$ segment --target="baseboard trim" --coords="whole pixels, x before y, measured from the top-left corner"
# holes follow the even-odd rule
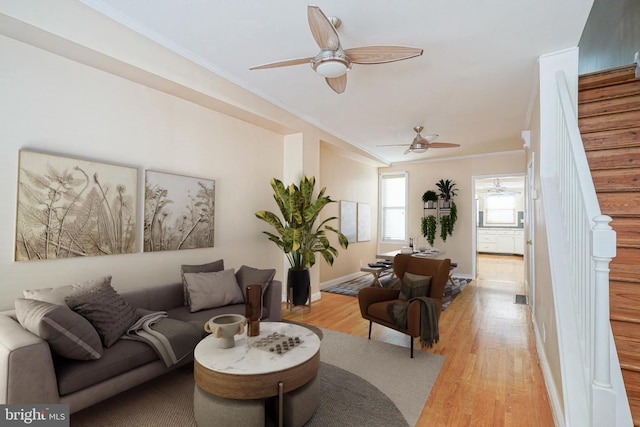
[[[555,426],[560,427],[565,427],[565,422],[564,415],[560,401],[558,391],[558,389],[551,373],[544,349],[541,344],[542,340],[535,320],[532,316],[532,321],[535,338],[536,348],[538,359],[542,372],[554,420]]]
[[[347,275],[330,280],[319,284],[319,289],[322,290],[346,281],[350,280],[363,275],[367,273],[364,273],[359,271]]]

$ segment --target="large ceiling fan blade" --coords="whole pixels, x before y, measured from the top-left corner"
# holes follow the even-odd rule
[[[415,57],[422,55],[424,49],[402,46],[368,46],[355,48],[343,50],[353,63],[362,64],[378,64],[398,61]]]
[[[460,147],[460,144],[451,143],[441,142],[432,142],[434,143],[430,143],[429,146],[431,148],[445,148]]]
[[[412,148],[410,147],[406,149],[403,154],[405,155],[411,152],[412,150]]]
[[[339,38],[335,28],[325,14],[321,10],[318,6],[308,6],[308,20],[310,29],[314,39],[320,48],[324,50],[337,50],[340,46]]]
[[[340,94],[344,92],[346,88],[347,80],[347,76],[348,75],[344,74],[343,75],[338,77],[332,78],[326,78],[326,81],[331,88],[337,93]]]
[[[308,58],[301,58],[279,61],[255,66],[248,68],[251,70],[264,69],[281,67],[297,65],[304,64],[311,64],[312,57]]]

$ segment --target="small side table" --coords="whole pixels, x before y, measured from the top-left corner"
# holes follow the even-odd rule
[[[380,279],[381,275],[382,275],[392,269],[392,266],[386,267],[371,267],[365,266],[367,267],[361,267],[361,271],[364,272],[371,273],[373,276],[372,286],[376,286],[383,287],[383,286],[379,279]]]

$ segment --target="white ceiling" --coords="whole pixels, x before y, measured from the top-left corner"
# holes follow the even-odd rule
[[[387,163],[515,150],[522,148],[521,131],[526,129],[536,74],[536,60],[541,55],[577,45],[593,0],[409,0],[393,2],[386,0],[320,0],[315,3],[328,16],[338,16],[343,22],[338,31],[343,48],[377,45],[402,45],[423,48],[425,53],[417,58],[380,65],[355,65],[348,73],[348,84],[344,94],[335,94],[308,65],[249,71],[250,66],[287,59],[314,56],[319,50],[312,37],[307,22],[307,3],[296,0],[82,0],[87,4],[340,138],[367,151]],[[440,141],[462,144],[460,148],[432,149],[423,154],[403,154],[406,147],[376,147],[381,144],[409,144],[413,138],[415,125],[424,125],[423,135],[437,133]]]

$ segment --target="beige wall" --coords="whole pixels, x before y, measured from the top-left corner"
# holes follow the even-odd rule
[[[317,260],[320,264],[320,283],[327,282],[353,273],[359,270],[360,265],[375,261],[377,242],[378,173],[376,167],[348,158],[326,144],[322,144],[320,154],[321,163],[320,186],[327,188],[327,194],[336,202],[326,207],[325,218],[332,216],[340,217],[339,201],[344,200],[369,204],[371,215],[371,240],[364,242],[354,242],[350,244],[347,250],[340,248],[336,238],[329,237],[339,251],[339,255],[335,260],[333,267],[329,267],[322,259]],[[339,230],[339,219],[331,224]]]
[[[320,176],[320,140],[337,150],[351,149],[344,157],[366,165],[369,172],[380,163],[367,154],[197,65],[127,29],[74,0],[59,0],[48,8],[36,0],[9,0],[0,4],[0,88],[3,125],[0,129],[0,176],[3,180],[0,216],[0,308],[8,308],[23,289],[62,285],[112,273],[117,290],[179,281],[179,266],[185,263],[194,264],[223,258],[227,267],[239,268],[242,264],[277,268],[276,278],[285,279],[287,266],[283,253],[261,233],[269,227],[254,217],[254,211],[274,208],[269,182],[272,177],[297,179],[302,174]],[[216,180],[215,248],[101,257],[13,263],[17,167],[18,151],[22,148],[136,167],[142,180],[145,168]],[[312,270],[312,285],[317,291],[320,274],[320,267]],[[346,259],[338,264],[342,271],[359,268]],[[140,179],[138,203],[142,210],[142,183]],[[292,143],[301,145],[292,154],[289,149]],[[139,225],[138,240],[141,249],[142,230]]]
[[[457,195],[454,199],[458,210],[458,219],[452,236],[448,237],[446,242],[442,241],[437,233],[434,247],[444,251],[447,257],[458,263],[457,274],[474,278],[473,263],[474,254],[472,244],[475,217],[473,215],[475,191],[473,187],[473,177],[480,176],[507,174],[520,174],[525,172],[526,167],[524,150],[487,156],[468,157],[434,162],[410,163],[380,169],[380,172],[398,171],[403,170],[409,173],[408,208],[408,237],[418,237],[418,246],[426,246],[426,241],[420,232],[420,226],[423,209],[422,196],[424,192],[431,189],[438,192],[435,184],[441,179],[449,179],[454,181],[458,190]],[[384,252],[398,249],[401,245],[381,244],[379,250]]]
[[[280,264],[280,255],[262,235],[263,226],[252,214],[271,202],[269,179],[281,174],[283,153],[281,135],[224,115],[200,106],[77,63],[5,37],[0,37],[3,65],[0,71],[0,93],[4,94],[0,106],[4,124],[0,128],[0,174],[3,184],[0,223],[0,308],[8,308],[23,289],[62,285],[109,274],[113,275],[113,286],[121,289],[180,281],[179,268],[182,263],[199,263],[224,257],[226,266],[237,268],[244,263],[257,267],[270,267]],[[205,249],[41,261],[12,262],[15,223],[17,162],[19,149],[28,149],[137,167],[141,180],[145,168],[212,179],[216,181],[215,248]],[[138,208],[142,209],[142,186],[138,187]],[[140,249],[141,234],[139,230],[137,243]]]

